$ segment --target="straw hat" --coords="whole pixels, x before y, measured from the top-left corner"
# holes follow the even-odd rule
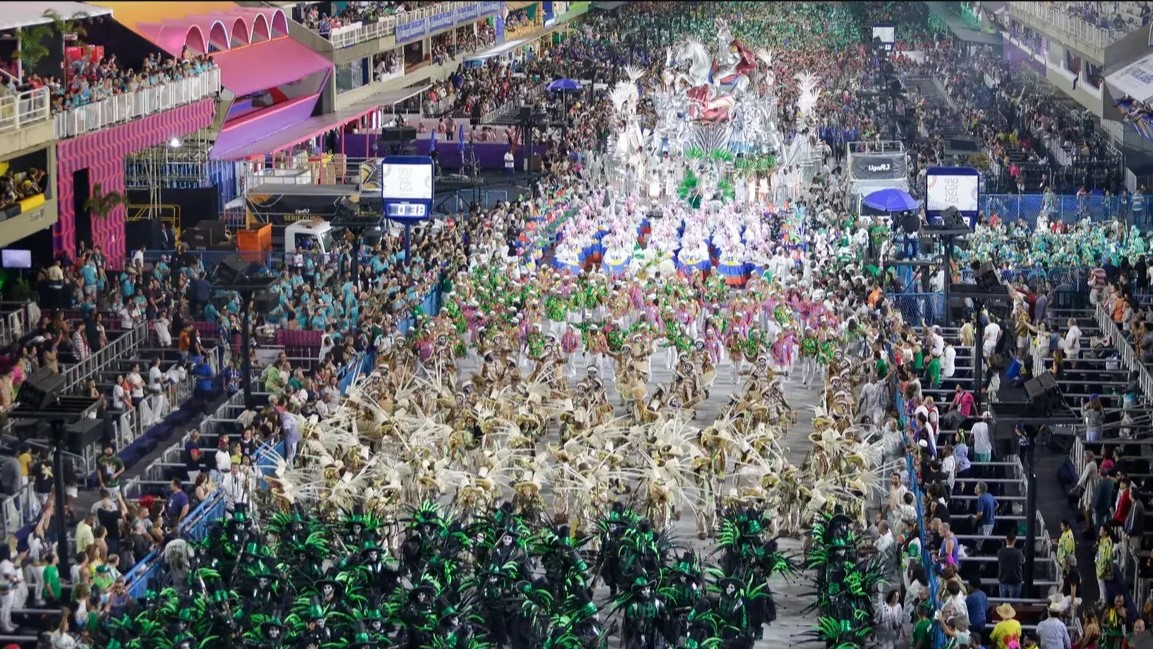
[[[1002,620],[1007,620],[1015,618],[1016,612],[1014,608],[1007,601],[998,606],[995,611]]]

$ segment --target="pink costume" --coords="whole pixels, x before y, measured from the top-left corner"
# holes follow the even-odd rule
[[[639,285],[634,283],[629,290],[629,296],[632,307],[635,310],[643,308],[645,303],[645,296]]]
[[[797,345],[797,338],[795,332],[790,329],[781,334],[774,344],[772,349],[774,358],[780,367],[788,367],[792,365]]]
[[[576,331],[570,327],[566,329],[561,338],[561,345],[562,351],[566,354],[570,354],[575,353],[579,346],[580,338]]]
[[[713,328],[709,330],[706,339],[706,348],[713,363],[718,365],[723,357],[724,347],[724,342],[720,336],[717,329]]]

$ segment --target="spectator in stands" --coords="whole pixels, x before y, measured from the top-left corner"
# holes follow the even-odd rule
[[[100,487],[118,495],[120,490],[119,480],[125,470],[124,462],[115,454],[115,447],[110,443],[104,444],[103,455],[96,461],[97,475]]]
[[[128,389],[131,402],[134,407],[138,406],[143,400],[145,396],[145,382],[141,374],[141,369],[139,363],[133,363],[129,372],[125,377],[125,382]]]
[[[1103,405],[1099,395],[1095,393],[1090,395],[1089,399],[1082,405],[1081,410],[1085,423],[1085,442],[1095,442],[1100,439],[1103,429],[1104,418]]]
[[[1112,474],[1113,460],[1104,459],[1099,466],[1099,477],[1093,495],[1093,522],[1096,529],[1106,526],[1111,519],[1114,512],[1118,483]]]
[[[279,424],[282,435],[283,434],[286,447],[285,459],[287,464],[291,466],[297,454],[301,438],[300,422],[296,414],[289,409],[281,415]]]
[[[1037,626],[1036,632],[1038,639],[1038,645],[1040,649],[1071,649],[1072,643],[1065,623],[1061,618],[1063,611],[1060,603],[1051,603],[1046,610],[1045,617]]]
[[[103,488],[100,492],[100,499],[94,506],[94,511],[99,525],[107,531],[106,541],[109,554],[118,554],[120,547],[120,531],[123,515],[120,508],[120,504],[110,491]]]
[[[1022,626],[1016,619],[1016,611],[1010,603],[1004,602],[994,610],[1000,619],[990,635],[990,640],[994,642],[997,649],[1009,649],[1012,643],[1021,641]]]
[[[174,478],[170,483],[170,493],[165,508],[167,515],[167,525],[168,529],[175,530],[178,526],[187,516],[190,510],[190,502],[188,497],[184,490],[181,482],[178,478]]]
[[[989,492],[987,484],[983,481],[979,481],[975,487],[975,494],[977,495],[976,512],[972,517],[974,525],[981,536],[991,537],[996,520],[996,502],[994,496]]]
[[[988,606],[988,597],[981,587],[981,579],[978,573],[971,580],[965,602],[966,608],[966,613],[970,624],[970,628],[983,630],[986,625]]]
[[[242,467],[240,463],[234,463],[227,474],[222,478],[218,489],[223,496],[226,510],[231,513],[238,504],[246,506],[250,503],[252,479],[248,467]]]
[[[904,624],[906,619],[903,607],[900,602],[900,592],[896,589],[891,589],[877,612],[874,630],[876,634],[879,649],[896,649],[898,640],[903,636]]]
[[[197,483],[202,470],[204,455],[200,443],[200,432],[198,428],[194,428],[190,431],[188,440],[184,443],[184,458],[187,476],[190,481]]]
[[[199,410],[208,415],[209,404],[216,392],[215,374],[211,366],[203,356],[196,356],[194,360],[193,374],[196,380],[194,391],[194,398],[197,402]]]
[[[16,565],[12,559],[12,551],[9,544],[0,544],[0,629],[4,634],[11,635],[17,631],[12,619],[12,612],[15,606],[17,591],[22,586],[22,579]]]
[[[1107,525],[1102,525],[1099,529],[1096,555],[1095,560],[1095,570],[1099,591],[1099,601],[1103,606],[1109,602],[1107,585],[1113,578],[1113,534]]]
[[[1077,562],[1076,553],[1064,556],[1064,562],[1061,567],[1061,594],[1068,598],[1068,602],[1075,603],[1081,592],[1081,577],[1077,567]]]
[[[195,479],[194,494],[194,504],[198,505],[208,499],[216,489],[216,485],[212,482],[207,473],[199,473]]]
[[[1131,480],[1127,477],[1123,476],[1118,481],[1118,494],[1113,513],[1112,520],[1113,525],[1118,527],[1123,526],[1129,515],[1130,509],[1133,505],[1134,499],[1131,489]]]
[[[1024,557],[1020,549],[1016,547],[1017,538],[1015,532],[1011,532],[1006,537],[1005,546],[998,550],[997,554],[998,574],[999,597],[1017,599],[1021,597],[1022,592]]]

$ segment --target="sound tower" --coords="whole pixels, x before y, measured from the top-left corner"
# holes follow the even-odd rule
[[[1063,399],[1061,393],[1060,388],[1055,379],[1050,373],[1046,372],[1039,376],[1026,381],[1024,385],[1027,397],[1027,407],[1030,412],[1037,415],[1050,415],[1061,403]]]

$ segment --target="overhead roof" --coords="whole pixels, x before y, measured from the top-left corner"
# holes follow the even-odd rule
[[[62,1],[49,1],[43,2],[32,1],[28,2],[3,2],[3,9],[0,13],[0,29],[6,30],[53,23],[52,17],[45,16],[46,13],[55,13],[61,18],[66,20],[81,14],[91,17],[108,15],[112,13],[110,9],[80,2]]]
[[[384,106],[394,105],[426,90],[431,86],[426,84],[413,87],[387,91],[376,94],[371,98],[332,113],[308,118],[272,132],[262,138],[245,142],[233,143],[225,131],[218,139],[212,153],[214,159],[238,160],[256,155],[284,150],[371,113]]]

